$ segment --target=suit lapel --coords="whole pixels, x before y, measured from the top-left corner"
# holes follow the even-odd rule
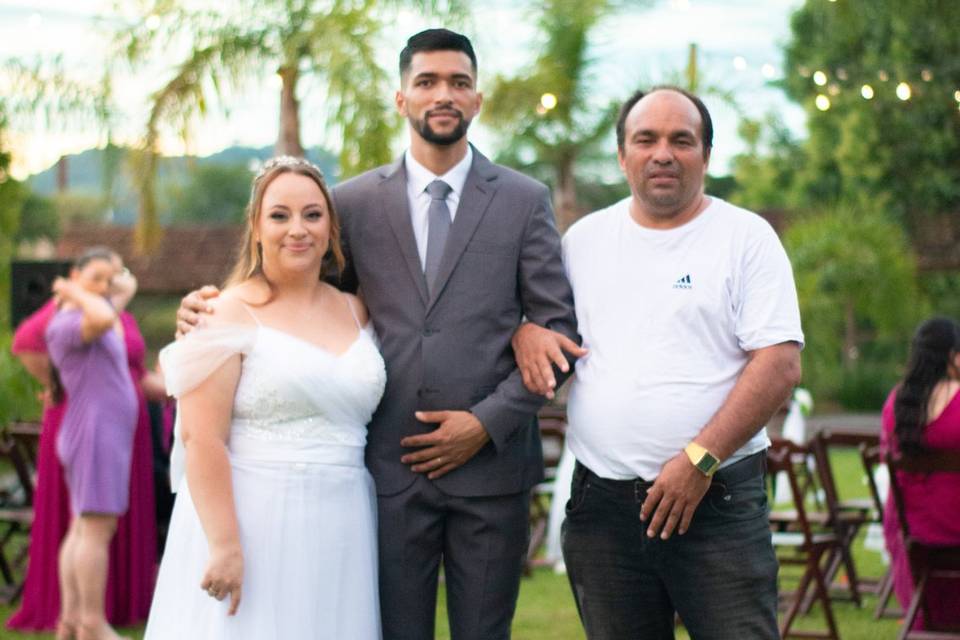
[[[427,311],[429,312],[443,291],[455,267],[474,233],[496,190],[495,182],[497,175],[494,165],[473,147],[474,157],[445,247],[434,289],[430,298]]]
[[[411,221],[407,191],[406,173],[403,162],[403,155],[394,164],[387,166],[382,174],[383,178],[379,186],[380,210],[384,212],[398,243],[399,248],[424,305],[429,301],[425,277],[422,270]]]

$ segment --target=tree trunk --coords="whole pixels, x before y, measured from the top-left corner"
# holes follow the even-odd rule
[[[277,72],[282,81],[280,112],[279,132],[275,150],[276,155],[288,155],[296,157],[304,157],[304,151],[300,141],[299,105],[296,95],[296,91],[299,72],[295,64],[280,67]]]
[[[576,186],[574,174],[574,156],[564,156],[556,167],[557,181],[554,191],[554,206],[559,230],[562,235],[580,216],[579,208],[577,202]]]

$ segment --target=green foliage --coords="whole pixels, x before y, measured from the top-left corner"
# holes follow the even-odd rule
[[[496,159],[545,181],[553,187],[558,217],[563,228],[573,222],[579,213],[578,190],[580,185],[574,174],[582,176],[591,165],[609,169],[613,155],[604,143],[609,140],[619,105],[618,101],[598,103],[594,98],[593,78],[590,73],[592,61],[588,54],[591,33],[604,20],[614,14],[620,3],[609,0],[539,0],[532,4],[531,13],[536,16],[541,42],[536,59],[514,77],[497,76],[485,103],[482,117],[500,134],[503,149]],[[546,93],[557,97],[555,106],[540,103]]]
[[[10,261],[13,257],[14,239],[19,228],[22,206],[27,193],[23,184],[13,179],[8,173],[12,157],[10,152],[6,149],[4,133],[6,127],[5,102],[0,97],[0,330],[8,326],[10,321],[9,313],[10,307]]]
[[[960,3],[944,0],[905,3],[895,0],[847,0],[835,3],[809,0],[792,17],[792,38],[786,48],[786,89],[791,98],[806,106],[810,137],[805,149],[806,165],[797,178],[807,203],[881,207],[913,232],[918,217],[955,211],[960,203],[960,114],[953,94],[960,85]],[[823,113],[814,107],[814,97],[821,93],[829,95],[831,108]],[[894,91],[900,82],[907,82],[912,90],[911,100],[901,101]],[[827,74],[827,87],[817,86],[810,75],[817,70]],[[863,84],[870,84],[876,96],[866,101],[860,94]]]
[[[55,195],[52,200],[61,220],[64,225],[68,225],[74,222],[87,223],[101,223],[106,221],[107,217],[109,204],[102,194],[83,191],[68,191]]]
[[[779,117],[775,114],[770,114],[763,120],[744,119],[739,126],[739,132],[747,146],[747,151],[734,157],[732,165],[736,185],[730,198],[738,205],[756,211],[765,211],[773,209],[789,210],[799,203],[795,187],[797,175],[804,170],[806,158],[802,147]]]
[[[61,230],[61,223],[55,199],[41,195],[33,191],[29,191],[24,199],[21,210],[20,223],[16,236],[16,241],[32,241],[44,238],[55,239],[59,237]]]
[[[905,357],[905,346],[916,323],[925,314],[916,280],[914,262],[902,227],[875,211],[832,210],[799,220],[788,229],[784,240],[794,268],[806,340],[803,358],[805,385],[812,388],[815,396],[837,397],[843,385],[856,390],[846,395],[867,398],[873,403],[896,377],[896,369]],[[863,387],[869,383],[875,388],[869,393]],[[867,373],[871,367],[884,371]],[[872,409],[879,409],[879,404],[870,404]]]
[[[244,209],[249,198],[251,175],[249,169],[241,164],[223,164],[205,163],[195,165],[189,172],[188,182],[183,185],[175,185],[170,187],[169,199],[171,203],[172,218],[175,222],[206,223],[238,223],[243,221]]]
[[[4,426],[14,420],[21,419],[36,419],[40,416],[41,407],[38,397],[41,387],[37,381],[31,376],[26,371],[10,350],[11,340],[11,334],[7,331],[0,330],[0,427]]]

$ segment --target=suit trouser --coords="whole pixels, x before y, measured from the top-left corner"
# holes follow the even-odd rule
[[[489,497],[458,497],[445,494],[423,475],[418,475],[413,484],[399,494],[378,497],[381,612],[384,640],[433,640],[434,633],[439,565],[442,559],[447,593],[447,607],[452,640],[496,640],[509,639],[529,533],[529,492]]]

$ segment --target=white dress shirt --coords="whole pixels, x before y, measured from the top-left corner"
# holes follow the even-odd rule
[[[468,146],[466,154],[463,159],[442,176],[438,176],[415,160],[409,150],[406,151],[404,160],[407,179],[407,192],[412,225],[422,270],[425,268],[429,222],[428,213],[431,198],[425,188],[436,179],[442,180],[452,188],[445,200],[451,216],[451,223],[454,221],[461,196],[473,159],[472,148]]]

